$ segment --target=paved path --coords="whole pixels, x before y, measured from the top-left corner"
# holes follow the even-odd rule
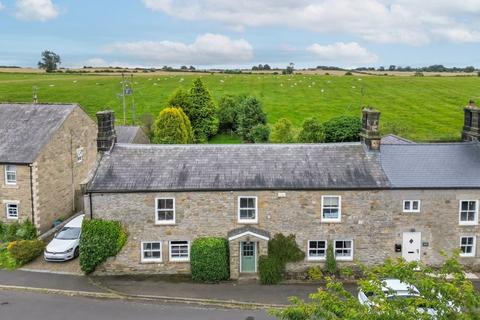
[[[262,320],[273,319],[264,311],[232,310],[226,310],[185,305],[150,303],[129,302],[120,300],[102,300],[79,297],[68,297],[55,295],[18,292],[10,292],[0,291],[0,320],[25,320],[29,319],[42,320],[125,320],[129,319],[142,320],[158,319],[173,320],[187,320],[191,319],[198,320]]]

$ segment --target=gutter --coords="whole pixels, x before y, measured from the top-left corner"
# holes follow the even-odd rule
[[[89,201],[90,213],[90,219],[93,219],[93,212],[92,197],[92,193],[90,192],[88,193],[89,197]]]
[[[33,173],[32,164],[29,164],[30,178],[30,184],[31,202],[31,212],[32,224],[35,225],[35,219],[34,204],[34,200],[33,181]]]

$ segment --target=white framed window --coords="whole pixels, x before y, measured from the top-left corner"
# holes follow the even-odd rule
[[[322,260],[326,259],[327,241],[325,240],[309,240],[308,243],[308,251],[307,249],[308,254],[307,259],[311,261]]]
[[[335,258],[338,260],[353,260],[353,240],[335,240],[334,248]]]
[[[476,200],[461,200],[459,203],[459,224],[462,225],[476,225],[478,222],[478,204]]]
[[[162,260],[162,242],[160,241],[145,241],[141,242],[141,261],[144,262],[161,262]]]
[[[5,165],[5,181],[6,185],[16,185],[17,181],[16,166],[14,165]]]
[[[187,262],[190,260],[189,256],[190,246],[189,241],[170,241],[169,244],[169,260],[175,262]]]
[[[238,222],[243,223],[258,223],[258,198],[254,196],[239,196],[238,199]]]
[[[460,256],[463,257],[473,257],[475,256],[476,242],[476,237],[474,236],[461,236],[460,239]]]
[[[76,162],[78,163],[82,163],[84,158],[84,149],[81,147],[76,149]]]
[[[18,220],[19,216],[19,203],[17,202],[6,202],[5,205],[6,214],[6,218],[9,219]]]
[[[421,201],[419,200],[404,200],[403,203],[403,212],[417,213],[420,212]]]
[[[156,212],[155,223],[158,224],[175,224],[175,198],[156,198]]]
[[[322,196],[322,221],[327,222],[340,222],[341,220],[341,196]]]

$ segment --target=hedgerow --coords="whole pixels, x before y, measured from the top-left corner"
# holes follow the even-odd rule
[[[192,279],[196,281],[213,282],[217,282],[229,279],[229,248],[227,239],[216,237],[205,237],[196,239],[192,242],[190,262],[191,260],[191,269]]]

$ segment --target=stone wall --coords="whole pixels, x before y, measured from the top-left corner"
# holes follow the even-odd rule
[[[385,190],[380,191],[266,191],[236,192],[197,192],[92,194],[93,218],[120,220],[128,229],[129,237],[126,245],[116,258],[111,259],[99,270],[103,272],[124,273],[161,273],[188,272],[188,263],[176,263],[168,261],[168,240],[191,240],[203,236],[219,236],[227,238],[227,231],[243,226],[237,220],[237,197],[243,195],[258,196],[258,222],[255,227],[270,232],[271,236],[277,233],[295,234],[297,242],[303,251],[307,250],[308,240],[353,240],[354,251],[353,258],[367,264],[378,264],[388,257],[398,257],[402,254],[395,251],[395,244],[402,244],[402,233],[414,230],[422,233],[422,240],[427,246],[421,247],[421,260],[433,266],[442,262],[441,250],[451,251],[459,248],[459,235],[475,235],[477,239],[476,258],[461,258],[463,263],[477,270],[480,266],[480,226],[459,226],[459,200],[480,199],[480,190]],[[176,225],[155,225],[155,197],[176,197]],[[321,195],[342,195],[342,215],[340,223],[326,223],[321,221]],[[165,259],[160,264],[145,264],[140,261],[140,242],[147,240],[163,241]],[[403,200],[421,200],[421,213],[402,213]],[[311,262],[306,259],[302,262],[288,265],[288,271],[299,271],[323,262]],[[339,261],[340,266],[351,264],[354,261]],[[285,197],[279,197],[279,193],[285,193]]]
[[[15,221],[21,222],[28,219],[31,221],[32,219],[31,185],[30,180],[30,167],[27,165],[16,165],[16,175],[17,181],[16,185],[6,185],[5,180],[5,164],[0,164],[0,221],[8,223]],[[12,219],[7,219],[6,204],[7,201],[19,202],[19,211],[18,220]]]
[[[79,184],[86,178],[96,160],[96,139],[97,131],[95,123],[80,107],[76,107],[60,127],[52,136],[49,142],[42,150],[36,160],[34,178],[36,182],[34,186],[35,190],[35,213],[36,217],[35,222],[38,229],[42,232],[47,230],[52,226],[52,222],[61,217],[66,217],[83,209],[82,195]],[[77,162],[77,152],[78,148],[83,148],[83,161]]]

